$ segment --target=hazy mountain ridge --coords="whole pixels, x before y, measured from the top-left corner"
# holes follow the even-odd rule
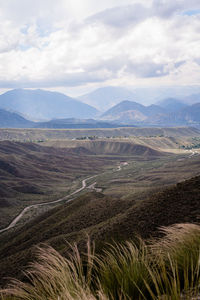
[[[95,90],[85,95],[79,96],[78,99],[83,102],[91,105],[104,112],[124,100],[136,101],[144,105],[158,104],[164,100],[172,98],[176,100],[179,100],[187,105],[191,105],[200,102],[200,86],[195,86],[155,87],[136,87],[138,88],[130,87],[126,88],[122,87],[107,86]]]
[[[196,125],[200,125],[200,103],[197,103],[190,106],[183,103],[175,99],[167,99],[161,102],[160,101],[160,106],[158,105],[145,106],[136,102],[127,101],[123,101],[110,109],[100,117],[105,120],[109,120],[121,122],[125,124],[129,124],[134,123],[140,126],[152,126],[156,125],[163,126]]]
[[[157,105],[165,109],[168,113],[180,111],[181,109],[185,108],[190,105],[188,104],[186,104],[182,102],[182,101],[175,98],[167,98],[163,100],[158,102]]]
[[[25,90],[20,89],[10,91],[0,95],[0,128],[52,128],[59,129],[97,128],[111,128],[123,126],[159,126],[163,127],[168,126],[200,126],[200,111],[199,102],[191,105],[185,103],[185,99],[167,98],[154,104],[147,106],[141,104],[139,100],[135,101],[131,101],[127,99],[110,108],[100,116],[98,111],[93,107],[60,93],[41,90]],[[99,89],[93,93],[99,97],[97,103],[102,103],[102,108],[107,101],[108,106],[113,100],[115,96],[119,98],[125,94],[131,99],[136,98],[134,94],[125,89],[113,87]],[[22,116],[27,116],[27,118],[36,120],[45,119],[48,121],[36,122],[29,121]],[[194,99],[198,99],[198,94],[196,94]]]
[[[99,88],[92,92],[79,97],[80,100],[85,103],[92,105],[101,111],[104,111],[115,105],[120,102],[124,99],[131,100],[136,99],[136,94],[125,88],[120,87],[116,87],[108,86],[110,87]]]
[[[126,101],[123,101],[118,104],[110,109],[102,115],[103,118],[107,118],[107,117],[111,119],[117,115],[124,114],[122,113],[128,112],[133,114],[139,113],[143,115],[143,119],[144,121],[147,117],[152,116],[159,113],[166,113],[165,109],[157,105],[151,104],[153,105],[147,106],[145,106],[136,102],[129,101],[125,100]]]
[[[19,128],[31,128],[34,126],[34,122],[32,122],[24,118],[18,114],[13,112],[8,111],[4,109],[0,109],[0,127],[3,128],[14,128],[12,127]]]
[[[0,108],[11,110],[15,110],[33,120],[47,120],[55,118],[90,118],[95,116],[98,112],[95,108],[81,102],[77,100],[67,96],[61,93],[42,90],[31,90],[15,89],[17,90],[12,90],[0,95]]]
[[[187,96],[183,98],[184,103],[193,104],[199,103],[200,101],[200,93],[194,93],[196,94],[192,94]]]

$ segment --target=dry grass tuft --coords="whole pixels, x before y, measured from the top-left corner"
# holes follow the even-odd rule
[[[37,248],[37,261],[31,265],[30,269],[26,273],[26,282],[21,282],[13,279],[8,288],[0,291],[1,300],[98,300],[113,300],[117,299],[121,300],[136,299],[140,300],[144,299],[161,300],[199,299],[200,291],[200,226],[189,224],[183,224],[161,229],[166,236],[159,240],[153,240],[147,244],[143,241],[139,239],[138,243],[128,242],[121,244],[115,244],[108,247],[101,256],[94,255],[94,247],[90,247],[90,242],[88,242],[88,251],[85,257],[81,256],[76,245],[72,247],[73,253],[69,259],[63,257],[51,247],[45,246],[41,248]]]

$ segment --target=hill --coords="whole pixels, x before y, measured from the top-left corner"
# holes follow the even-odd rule
[[[127,123],[133,122],[140,123],[144,122],[148,122],[148,117],[150,117],[158,114],[162,114],[166,113],[164,109],[156,105],[146,106],[143,105],[136,102],[128,101],[122,101],[104,113],[101,117],[104,119],[119,121]]]
[[[139,156],[148,158],[149,157],[156,157],[163,156],[164,154],[152,148],[145,145],[142,145],[133,143],[126,141],[121,141],[97,140],[92,140],[90,141],[72,141],[72,143],[69,142],[69,147],[75,146],[74,147],[75,150],[78,146],[84,148],[88,150],[92,153],[96,155],[103,155],[132,156]],[[68,146],[66,142],[65,147],[67,147]],[[59,145],[59,140],[58,143]]]
[[[22,208],[34,203],[47,202],[67,194],[70,190],[75,188],[80,185],[80,177],[93,175],[112,163],[112,160],[94,157],[91,152],[85,148],[81,147],[63,149],[51,147],[43,147],[37,144],[6,141],[0,141],[0,177],[1,181],[0,190],[0,228],[5,227],[17,214]]]
[[[91,105],[95,107],[100,111],[105,111],[123,100],[134,100],[136,97],[135,93],[130,91],[127,89],[119,87],[115,87],[109,86],[111,87],[106,87],[100,88],[92,92],[85,95],[79,97],[79,100],[83,102]]]
[[[123,157],[130,159],[137,156],[138,160],[157,159],[166,155],[161,152],[153,149],[145,145],[140,145],[126,142],[106,141],[100,141],[78,141],[77,145],[62,148],[43,146],[38,145],[40,144],[5,141],[0,142],[0,176],[1,180],[0,193],[0,229],[8,225],[21,209],[31,204],[37,204],[43,202],[49,202],[53,199],[57,199],[62,198],[63,194],[67,195],[70,191],[76,190],[77,186],[79,187],[83,176],[95,175],[96,173],[109,168],[113,168],[112,165],[114,165]],[[60,143],[58,141],[55,145]]]
[[[4,234],[0,240],[0,267],[1,277],[19,275],[20,269],[32,258],[32,250],[35,245],[42,242],[48,242],[64,254],[69,250],[65,240],[72,242],[76,240],[82,250],[86,237],[86,233],[90,235],[91,239],[96,241],[97,247],[99,251],[106,241],[112,242],[113,239],[119,241],[133,238],[135,234],[139,234],[144,238],[158,235],[158,230],[160,226],[166,226],[178,223],[199,223],[200,191],[200,176],[196,177],[173,186],[144,198],[138,202],[136,197],[129,196],[127,200],[106,196],[99,193],[92,193],[82,196],[74,201],[57,207],[34,220],[28,223],[22,228],[13,233]]]
[[[0,128],[31,128],[34,126],[34,122],[29,121],[24,118],[18,114],[13,112],[8,111],[3,109],[0,109]]]
[[[120,119],[120,115],[125,112],[128,111],[137,111],[141,113],[142,114],[144,114],[145,110],[145,107],[142,105],[136,102],[129,101],[125,100],[127,101],[123,101],[111,108],[102,115],[103,118],[107,117],[109,119]]]
[[[31,90],[15,89],[17,90],[12,90],[0,95],[0,108],[11,110],[15,110],[33,120],[37,120],[59,118],[89,118],[93,117],[97,114],[97,110],[94,108],[77,100],[76,100],[61,93],[47,91],[38,89],[39,90]]]
[[[46,122],[39,122],[35,123],[34,127],[37,128],[44,128],[63,129],[74,129],[101,128],[110,128],[123,127],[123,125],[118,124],[111,122],[100,121],[92,119],[78,119],[70,118],[68,119],[56,119]]]

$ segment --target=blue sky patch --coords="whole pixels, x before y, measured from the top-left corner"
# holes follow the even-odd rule
[[[191,10],[185,11],[181,14],[184,15],[188,15],[189,16],[196,15],[200,14],[200,9],[196,10]]]

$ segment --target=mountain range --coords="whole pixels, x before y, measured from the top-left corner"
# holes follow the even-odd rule
[[[132,101],[137,98],[135,93],[130,91],[127,89],[119,87],[115,87],[109,86],[110,87],[99,88],[92,92],[77,98],[81,101],[90,105],[92,105],[98,109],[100,111],[105,111],[115,105],[119,103],[124,99]]]
[[[10,91],[0,95],[0,128],[55,128],[60,129],[69,128],[109,128],[125,126],[157,126],[161,127],[166,126],[193,126],[200,127],[200,102],[190,105],[184,99],[168,98],[151,105],[147,106],[140,103],[131,101],[127,99],[115,105],[102,114],[95,108],[89,105],[60,93],[41,90],[25,90],[20,89]],[[107,88],[108,94],[105,96],[102,94],[102,102],[104,103],[109,99],[109,95],[114,91],[113,96],[108,104],[112,101],[115,93],[119,92],[119,98],[122,93],[122,89],[111,87]],[[105,89],[100,89],[96,91],[98,95],[106,91]],[[190,98],[198,100],[198,94]],[[130,92],[127,98],[135,97]],[[99,97],[99,106],[101,101]]]
[[[158,103],[166,99],[172,98],[177,99],[186,104],[191,105],[200,102],[200,86],[193,86],[155,87],[131,87],[127,88],[121,87],[107,86],[95,90],[85,95],[78,97],[79,100],[83,102],[91,105],[97,108],[102,113],[124,100],[135,101],[140,103],[144,105],[149,105]]]
[[[27,118],[31,120],[48,120],[58,118],[90,118],[95,117],[98,112],[95,108],[63,94],[62,93],[46,91],[38,89],[39,90],[33,90],[15,89],[0,95],[0,108],[17,112],[21,114]]]
[[[110,109],[101,116],[101,119],[106,120],[114,121],[120,123],[127,124],[133,124],[141,126],[170,126],[195,125],[200,126],[200,102],[192,105],[187,105],[175,99],[167,99],[158,103],[161,105],[155,105],[145,106],[136,102],[127,101],[123,101]]]

